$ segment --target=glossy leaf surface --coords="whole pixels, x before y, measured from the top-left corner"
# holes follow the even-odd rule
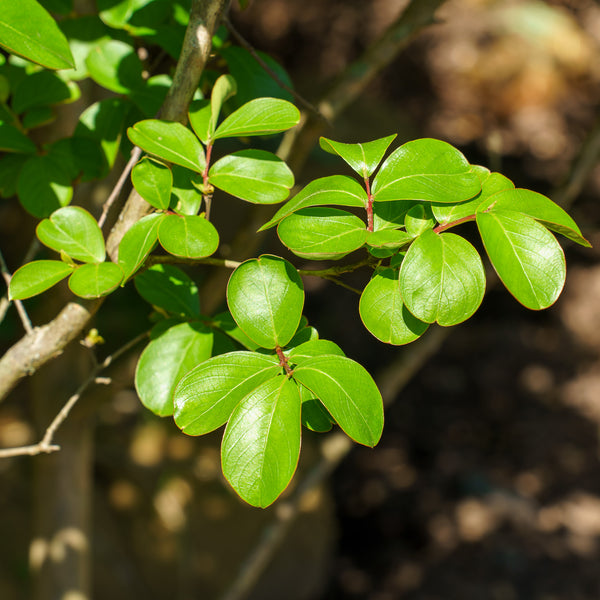
[[[255,342],[264,348],[284,347],[292,338],[298,327],[304,302],[304,293],[301,279],[295,268],[288,262],[281,258],[270,255],[263,255],[258,258],[249,260],[241,264],[231,275],[227,289],[227,301],[231,314],[241,329]]]
[[[141,354],[136,370],[135,379],[135,387],[142,402],[146,407],[159,416],[173,415],[173,392],[181,377],[199,364],[211,357],[213,343],[213,333],[209,328],[198,322],[186,323],[173,326],[150,342]]]
[[[218,233],[214,226],[202,216],[190,216],[166,215],[159,225],[158,234],[160,243],[165,250],[173,255],[188,258],[200,258],[209,256],[215,252],[219,244],[219,238]]]
[[[368,142],[351,144],[333,141],[322,136],[319,141],[322,149],[331,154],[335,154],[339,156],[356,172],[363,178],[370,177],[381,161],[389,146],[395,138],[396,134]]]
[[[85,298],[97,298],[107,295],[116,289],[121,283],[123,276],[122,270],[117,264],[110,262],[102,262],[104,263],[85,264],[78,267],[73,273],[69,279],[68,284],[71,291],[78,296]]]
[[[174,416],[176,424],[188,435],[202,435],[216,429],[226,423],[235,407],[249,394],[266,381],[275,377],[282,371],[276,357],[253,352],[237,351],[213,357],[198,365],[184,375],[174,391]]]
[[[406,305],[410,312],[419,319],[427,323],[437,322],[443,326],[455,325],[469,318],[477,309],[481,303],[485,290],[485,274],[481,259],[473,246],[463,238],[451,233],[436,234],[431,230],[427,230],[410,247],[404,259],[400,272],[400,291]]]
[[[398,200],[400,201],[378,202],[373,202],[374,222],[374,231],[377,232],[383,230],[396,228],[404,226],[406,215],[418,202],[410,200]]]
[[[331,355],[320,355],[304,362],[294,369],[294,378],[312,392],[323,404],[345,433],[358,443],[372,447],[379,441],[383,427],[383,405],[381,395],[375,383],[367,371],[361,365],[346,357]]]
[[[28,263],[21,267],[12,276],[9,288],[9,295],[11,299],[21,300],[27,298],[37,295],[45,291],[66,277],[73,271],[74,267],[61,261],[49,260],[40,260]]]
[[[123,283],[136,272],[155,247],[158,241],[158,228],[165,215],[163,214],[153,213],[144,217],[133,224],[123,237],[119,245],[118,254],[118,263],[123,271]]]
[[[140,196],[155,208],[165,210],[169,208],[173,178],[171,170],[167,165],[147,157],[145,157],[133,167],[131,174],[132,183]]]
[[[105,259],[105,245],[103,236],[98,224],[92,215],[83,208],[74,206],[67,206],[56,211],[47,219],[40,222],[36,229],[37,236],[42,243],[57,252],[64,251],[73,259],[88,263],[101,262]]]
[[[301,434],[301,403],[297,385],[285,377],[276,377],[265,382],[240,402],[232,413],[224,434],[221,451],[223,474],[240,497],[253,506],[265,507],[271,504],[287,486],[295,471],[299,457]]]
[[[262,204],[269,204],[281,202],[288,197],[290,188],[294,185],[294,176],[286,163],[270,152],[259,150],[251,149],[232,153],[222,158],[213,165],[209,172],[209,180],[212,185],[234,196],[253,203]]]
[[[345,356],[340,347],[332,341],[323,339],[314,339],[306,342],[292,349],[289,353],[289,361],[294,364],[298,365],[307,360],[309,360],[316,356],[320,356],[325,354],[332,355]]]

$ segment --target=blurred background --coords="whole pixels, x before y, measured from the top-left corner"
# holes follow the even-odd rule
[[[344,142],[366,141],[398,132],[398,144],[419,137],[437,137],[458,146],[471,162],[504,172],[518,186],[544,193],[567,208],[595,248],[585,250],[563,239],[569,273],[563,295],[551,309],[540,313],[527,311],[490,277],[483,305],[471,320],[448,331],[429,330],[430,346],[387,347],[370,336],[358,321],[358,296],[329,282],[307,280],[306,315],[322,336],[337,341],[349,357],[362,362],[384,387],[388,407],[383,438],[375,450],[353,446],[330,476],[301,495],[298,491],[322,463],[324,437],[305,431],[300,467],[284,499],[265,511],[244,505],[223,482],[219,462],[220,431],[199,439],[183,436],[171,421],[156,418],[140,405],[132,384],[137,355],[131,352],[111,373],[113,385],[87,392],[59,442],[88,462],[77,489],[66,483],[64,505],[56,511],[84,511],[92,526],[91,542],[69,531],[51,547],[36,539],[46,487],[64,485],[45,467],[64,459],[67,470],[80,468],[81,462],[49,456],[0,460],[0,599],[13,600],[44,597],[32,584],[32,568],[47,555],[54,564],[75,550],[90,557],[92,596],[95,600],[135,598],[294,600],[597,600],[600,596],[600,231],[600,168],[594,166],[600,151],[600,5],[592,0],[447,0],[435,13],[436,23],[424,28],[322,134]],[[253,0],[243,12],[234,4],[231,19],[238,31],[256,48],[270,54],[286,68],[298,93],[316,104],[339,77],[392,24],[407,4],[406,0]],[[0,448],[32,443],[76,386],[73,370],[66,374],[52,363],[18,388],[0,408]],[[94,323],[108,343],[97,351],[101,357],[149,326],[148,316],[135,305],[135,292],[127,289],[108,300]],[[0,202],[0,235],[18,256],[35,224],[11,201]],[[300,186],[317,176],[344,172],[342,162],[316,147],[295,179]],[[237,592],[241,567],[257,556],[257,546],[274,550],[274,557],[244,596]],[[37,324],[51,318],[64,298],[42,299],[31,306]],[[8,347],[20,334],[15,315],[0,328],[0,343]],[[74,360],[85,374],[90,358],[76,346],[55,362]],[[287,256],[272,237],[259,249]],[[354,273],[347,282],[363,285],[369,273]],[[232,200],[215,219],[240,206]],[[297,517],[284,532],[282,526],[296,510]],[[298,268],[315,267],[293,258]]]

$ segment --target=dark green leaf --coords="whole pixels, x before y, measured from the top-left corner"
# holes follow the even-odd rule
[[[159,74],[149,78],[144,82],[144,86],[134,90],[129,95],[130,99],[142,112],[145,117],[152,117],[158,113],[172,84],[172,78],[167,74]]]
[[[183,375],[201,363],[210,358],[213,346],[213,332],[203,324],[196,322],[182,323],[170,328],[164,333],[151,341],[141,354],[136,370],[135,379],[135,387],[142,402],[146,407],[159,416],[168,416],[174,414],[173,395],[175,387]]]
[[[12,300],[19,300],[31,297],[39,294],[45,291],[66,277],[72,272],[74,267],[61,261],[47,260],[42,260],[29,263],[18,269],[13,275],[10,282],[9,291],[9,295]]]
[[[224,433],[221,456],[223,472],[226,478],[240,497],[253,506],[265,507],[274,502],[287,486],[293,476],[299,458],[301,434],[301,404],[298,388],[295,383],[284,377],[278,377],[268,380],[243,399],[234,410]]]
[[[209,174],[209,180],[212,185],[236,197],[258,204],[269,204],[281,202],[288,197],[290,188],[294,185],[294,176],[286,163],[273,154],[264,150],[249,149],[230,154],[222,158],[211,167]]]
[[[260,348],[260,346],[251,340],[238,326],[229,311],[225,311],[215,316],[212,320],[212,325],[224,331],[226,334],[245,348],[249,350],[256,350]]]
[[[132,225],[123,237],[119,245],[118,254],[118,263],[123,272],[123,284],[136,272],[155,247],[158,241],[158,228],[164,216],[163,214],[153,213],[142,218]]]
[[[21,122],[24,129],[28,131],[48,124],[52,122],[57,118],[52,108],[48,106],[44,106],[28,110],[22,117]]]
[[[18,154],[8,154],[0,158],[0,196],[6,198],[14,196],[17,192],[17,185],[20,172],[24,164],[28,159],[28,155]]]
[[[69,279],[68,284],[71,291],[76,295],[85,298],[96,298],[110,294],[113,291],[119,286],[123,278],[123,274],[120,268],[117,264],[109,262],[95,264],[85,264],[80,266],[74,271]]]
[[[201,258],[209,256],[217,250],[219,243],[219,235],[214,226],[202,216],[167,215],[161,222],[158,231],[159,242],[166,251],[173,255],[188,258]]]
[[[338,142],[322,137],[320,139],[320,145],[322,149],[331,154],[337,154],[356,172],[363,178],[367,178],[371,176],[381,161],[389,146],[395,138],[396,134],[368,142],[351,144]]]
[[[301,279],[297,271],[290,263],[279,257],[268,255],[263,255],[258,258],[249,260],[241,264],[232,274],[227,287],[227,302],[232,315],[239,326],[251,339],[262,347],[272,349],[277,346],[284,347],[292,338],[298,327],[304,302],[304,293]]]
[[[80,96],[80,90],[77,84],[65,81],[62,77],[53,72],[44,70],[30,75],[22,80],[16,87],[13,94],[12,103],[12,107],[16,114],[21,114],[30,109],[75,101]]]
[[[202,183],[202,175],[185,168],[173,165],[171,169],[173,174],[173,182],[171,202],[171,208],[180,214],[188,215],[192,216],[198,214],[202,201],[202,195],[198,190],[196,186]]]
[[[170,168],[166,165],[151,158],[145,157],[133,167],[131,174],[132,183],[140,196],[155,208],[165,210],[169,208],[173,178]]]
[[[145,88],[145,82],[142,76],[142,64],[133,47],[125,42],[115,39],[104,39],[99,42],[90,52],[86,60],[86,64],[91,78],[101,86],[118,94],[127,94],[135,90],[139,90]]]
[[[331,430],[334,422],[332,418],[323,405],[318,399],[314,398],[312,392],[303,386],[299,386],[301,401],[302,401],[301,414],[301,418],[302,424],[308,429],[316,432],[323,433]]]
[[[32,154],[36,152],[37,148],[33,141],[26,135],[16,127],[9,123],[0,121],[0,151]]]

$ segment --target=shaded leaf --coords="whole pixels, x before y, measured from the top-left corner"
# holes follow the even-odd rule
[[[37,148],[33,141],[26,135],[16,127],[9,123],[0,121],[0,151],[9,152],[33,154],[36,152]]]
[[[29,75],[20,82],[15,88],[12,99],[12,108],[17,114],[21,114],[33,108],[49,106],[62,103],[71,102],[77,100],[80,95],[80,90],[77,84],[65,81],[62,77],[53,72],[44,70]]]
[[[142,198],[155,208],[165,210],[169,208],[173,178],[170,168],[166,165],[160,162],[144,156],[133,168],[131,174],[132,182],[135,188]]]
[[[253,341],[240,329],[229,311],[224,311],[214,317],[211,324],[225,332],[228,336],[240,344],[240,345],[249,350],[256,350],[261,347]]]
[[[398,228],[404,226],[406,215],[412,207],[416,206],[418,202],[411,200],[398,200],[400,201],[378,202],[373,202],[374,224],[374,231],[377,232],[381,230]]]
[[[143,89],[146,85],[142,75],[142,64],[134,48],[125,42],[115,39],[103,39],[93,47],[85,61],[90,77],[101,86],[118,94],[127,94],[135,90]]]

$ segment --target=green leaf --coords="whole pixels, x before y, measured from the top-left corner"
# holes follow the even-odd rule
[[[7,198],[14,196],[17,192],[18,177],[24,164],[28,159],[28,155],[18,154],[8,154],[0,158],[0,194],[2,197]]]
[[[311,359],[316,356],[326,355],[332,355],[345,356],[340,347],[332,341],[321,339],[313,339],[293,348],[289,353],[288,357],[290,362],[296,365]]]
[[[317,330],[313,327],[307,325],[307,321],[305,317],[302,317],[298,328],[293,337],[286,346],[288,348],[294,348],[306,342],[319,339],[319,335]]]
[[[410,343],[420,337],[427,329],[429,325],[413,316],[406,307],[403,301],[398,282],[399,276],[398,270],[386,268],[377,271],[364,289],[360,299],[359,310],[361,320],[370,333],[382,342],[394,345],[402,345]]]
[[[246,349],[254,351],[260,348],[260,346],[254,342],[240,329],[229,311],[224,311],[213,318],[211,324],[216,327],[225,332],[229,337],[237,342]]]
[[[262,204],[271,204],[283,201],[288,197],[290,188],[294,185],[294,176],[286,163],[273,154],[264,150],[249,149],[230,154],[222,158],[213,165],[209,172],[209,182],[216,187],[234,196],[253,203]]]
[[[172,84],[172,79],[168,74],[164,73],[149,78],[145,81],[143,87],[134,90],[130,93],[129,98],[141,111],[145,117],[152,117],[158,113]]]
[[[106,25],[116,29],[124,28],[128,21],[131,17],[135,9],[136,4],[136,0],[97,0],[97,7],[99,12],[99,16]]]
[[[148,344],[142,353],[138,362],[135,375],[135,386],[141,401],[146,407],[159,416],[168,416],[174,413],[173,394],[175,387],[183,375],[201,363],[210,358],[213,346],[213,332],[203,324],[196,322],[189,323],[185,322],[174,326]]]
[[[455,325],[469,318],[477,309],[481,303],[485,292],[485,274],[481,259],[473,246],[463,238],[451,233],[436,234],[431,230],[427,230],[411,245],[402,263],[399,280],[401,294],[409,311],[419,319],[427,323],[437,322],[443,326]]]
[[[170,168],[166,165],[160,162],[144,156],[133,168],[131,174],[132,182],[135,188],[142,198],[155,208],[165,210],[169,208],[173,178]]]
[[[273,503],[288,485],[295,471],[299,457],[301,434],[301,404],[298,388],[295,383],[284,377],[277,377],[267,381],[242,400],[234,410],[225,431],[221,449],[222,467],[225,477],[242,499],[254,506],[265,507]]]
[[[329,153],[338,155],[356,172],[362,177],[367,178],[371,176],[381,161],[389,146],[395,138],[396,134],[369,142],[352,144],[337,142],[320,136],[320,145],[322,149]]]
[[[154,155],[167,161],[187,168],[200,173],[204,172],[205,164],[204,150],[196,136],[188,129],[180,123],[154,119],[149,119],[137,123],[127,130],[128,136],[132,143],[138,146],[147,153]]]
[[[28,110],[22,117],[21,122],[24,129],[28,131],[46,125],[56,120],[56,116],[52,108],[48,106],[44,106]]]
[[[290,263],[279,257],[270,255],[263,255],[258,258],[248,260],[240,265],[231,275],[227,289],[227,300],[230,312],[239,326],[251,339],[262,347],[272,349],[277,346],[284,347],[292,338],[298,327],[304,302],[304,293],[301,279],[297,271]]]
[[[333,355],[321,355],[304,362],[294,369],[293,377],[312,392],[323,404],[345,433],[357,442],[371,447],[376,445],[381,436],[383,425],[383,404],[380,392],[370,375],[361,365],[346,357]]]
[[[413,240],[415,236],[403,231],[395,229],[382,229],[370,233],[367,238],[367,243],[371,248],[392,249],[396,249],[401,247]]]
[[[235,79],[230,75],[221,75],[216,81],[212,89],[210,105],[211,105],[211,113],[207,131],[208,131],[208,138],[212,140],[215,133],[220,112],[224,103],[237,92],[237,85]]]
[[[530,190],[522,189],[509,189],[496,194],[490,197],[487,203],[487,211],[491,212],[504,211],[515,211],[533,218],[549,229],[563,235],[569,239],[585,247],[591,247],[590,243],[583,237],[579,228],[573,219],[559,206],[543,195]],[[480,210],[485,210],[482,204]]]
[[[207,99],[200,99],[192,102],[189,107],[188,116],[190,124],[195,133],[202,142],[207,146],[211,138],[214,133],[212,126],[213,121],[212,116],[211,102]]]
[[[302,402],[301,413],[301,422],[306,428],[312,431],[323,433],[331,430],[334,422],[332,418],[323,405],[318,399],[314,398],[312,392],[303,386],[299,386],[300,396]]]
[[[142,75],[142,64],[134,48],[125,42],[115,39],[104,39],[94,46],[87,57],[86,62],[90,77],[101,86],[118,94],[127,94],[144,88],[146,84]]]
[[[88,263],[98,263],[103,261],[105,257],[105,245],[103,236],[98,224],[92,215],[81,207],[67,206],[52,213],[49,218],[40,222],[36,229],[37,236],[44,245],[58,252],[64,251],[73,259]]]
[[[108,295],[118,287],[122,281],[123,275],[121,268],[116,263],[106,262],[95,264],[85,264],[77,267],[69,279],[68,284],[71,291],[76,295],[85,298],[96,298]]]
[[[433,213],[438,222],[443,225],[475,214],[479,206],[489,205],[488,199],[493,195],[503,190],[514,188],[514,184],[506,177],[499,173],[491,173],[482,167],[473,167],[480,178],[482,186],[481,192],[476,196],[470,200],[453,205],[447,204],[432,203],[431,206]]]
[[[12,276],[9,287],[9,295],[11,300],[20,300],[37,295],[45,291],[66,277],[72,272],[74,267],[61,261],[48,260],[32,261],[26,264],[17,270]]]
[[[426,138],[408,142],[393,152],[382,165],[373,182],[372,190],[375,201],[416,200],[436,202],[456,203],[472,198],[480,192],[481,187],[479,179],[465,158],[457,149],[443,141]]]
[[[405,225],[406,233],[412,237],[416,237],[420,235],[428,229],[432,229],[436,224],[430,207],[429,205],[417,204],[406,213],[405,220]]]
[[[125,233],[119,245],[118,254],[118,263],[123,272],[123,284],[138,270],[155,247],[158,241],[158,228],[164,216],[164,214],[154,213],[145,216],[132,225],[129,230]]]
[[[199,174],[174,164],[171,169],[173,176],[173,182],[171,202],[171,207],[176,213],[193,216],[197,214],[202,203],[202,195],[198,190],[196,186],[202,184],[202,176]]]
[[[37,148],[33,141],[26,135],[16,127],[6,122],[0,121],[0,151],[33,154],[36,152]]]
[[[73,11],[73,0],[39,0],[39,3],[48,11],[52,13],[64,15],[69,13]]]
[[[295,254],[303,258],[319,260],[334,259],[339,259],[364,245],[368,235],[365,223],[361,219],[350,213],[338,209],[326,207],[312,207],[297,211],[284,219],[280,222],[277,231],[280,241]]]
[[[267,135],[287,130],[297,125],[300,119],[300,114],[297,108],[288,101],[277,98],[258,98],[246,103],[227,117],[216,130],[214,134],[214,140],[229,137],[241,137]]]
[[[273,218],[261,227],[259,231],[265,230],[274,226],[287,216],[302,208],[327,205],[349,206],[365,208],[368,200],[366,192],[356,180],[346,176],[337,175],[317,179],[311,182],[277,211]]]
[[[62,77],[57,74],[50,71],[40,71],[27,76],[16,87],[13,94],[12,103],[12,107],[15,113],[20,114],[33,108],[48,106],[75,101],[80,95],[80,90],[78,85],[74,83],[65,81]]]
[[[244,397],[251,393],[258,387],[281,372],[279,361],[276,357],[253,352],[237,351],[213,357],[197,366],[184,375],[174,391],[174,419],[178,427],[188,435],[202,435],[214,430],[226,423],[234,409]]]
[[[38,218],[43,218],[48,216],[57,209],[69,204],[71,200],[73,191],[69,175],[61,165],[48,156],[36,156],[27,160],[20,172],[17,185],[17,190],[20,202],[29,213]]]
[[[400,201],[378,202],[373,202],[374,224],[374,231],[377,232],[392,228],[392,229],[404,226],[406,215],[413,207],[417,205],[417,202],[410,200],[398,200]]]
[[[562,249],[552,234],[542,225],[524,214],[507,210],[495,210],[491,212],[478,212],[477,217],[477,224],[487,253],[502,282],[513,296],[526,307],[533,310],[545,309],[554,303],[562,291],[566,276],[566,264]]]
[[[173,255],[188,258],[201,258],[209,256],[217,250],[219,243],[219,235],[214,226],[202,216],[167,215],[161,222],[158,231],[159,242],[166,251]]]
[[[73,67],[74,61],[67,40],[52,17],[34,0],[0,0],[0,45],[10,52],[16,54],[50,69],[63,69]]]
[[[172,315],[178,315],[192,319],[200,317],[200,306],[197,286],[191,278],[179,268],[171,265],[156,264],[149,268],[135,277],[134,283],[139,295],[152,305],[161,309]]]

